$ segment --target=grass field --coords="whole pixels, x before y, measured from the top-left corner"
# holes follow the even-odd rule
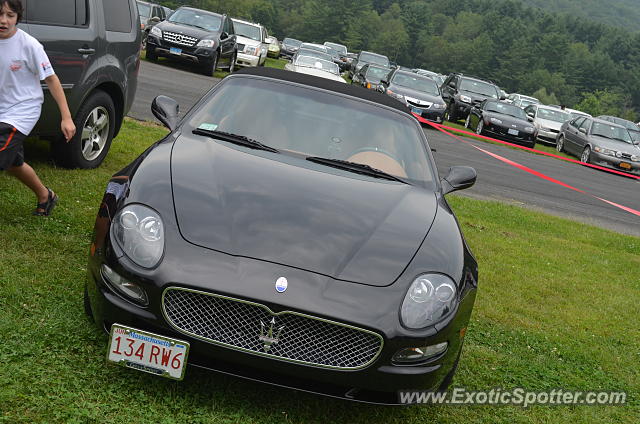
[[[638,323],[640,239],[626,236],[504,204],[479,201],[453,195],[449,198],[479,264],[480,286],[460,366],[453,386],[477,390],[504,388],[627,391],[626,406],[533,406],[526,409],[514,406],[444,406],[382,407],[348,403],[192,369],[183,382],[175,382],[105,364],[107,338],[83,314],[82,293],[85,278],[88,247],[95,215],[108,178],[166,132],[162,127],[127,120],[104,164],[97,170],[59,170],[49,161],[47,142],[35,141],[29,144],[26,155],[45,183],[58,191],[61,200],[52,217],[44,218],[29,215],[36,203],[29,192],[6,174],[0,174],[0,388],[0,423],[416,423],[637,423],[640,412],[640,327]]]

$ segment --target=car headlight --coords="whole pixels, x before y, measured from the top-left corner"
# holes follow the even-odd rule
[[[467,103],[471,103],[471,101],[472,101],[470,97],[465,95],[460,95],[459,97],[460,101]]]
[[[594,146],[593,150],[596,152],[606,155],[614,157],[621,157],[621,153],[614,150],[609,149],[600,147],[601,146]],[[620,156],[617,155],[620,154]]]
[[[151,28],[150,33],[150,34],[158,37],[162,37],[162,30],[161,30],[156,26],[155,26]]]
[[[396,99],[404,102],[405,101],[405,97],[402,95],[398,93],[396,93],[391,90],[387,89],[387,94],[388,94]]]
[[[490,118],[490,122],[495,124],[502,125],[503,123],[503,121],[499,119],[492,117]]]
[[[197,44],[196,47],[202,47],[211,48],[215,47],[215,41],[210,39],[202,39],[204,40],[200,40]]]
[[[158,264],[162,257],[164,249],[164,227],[160,215],[152,209],[146,206],[139,204],[132,204],[126,206],[117,213],[115,217],[111,228],[113,236],[119,246],[127,257],[140,266],[146,268],[152,268]]]
[[[260,46],[255,46],[255,47],[246,45],[248,46],[245,46],[245,53],[250,55],[259,56],[261,51],[261,50]]]
[[[441,274],[424,274],[417,277],[413,282],[406,294],[401,307],[401,318],[402,322],[406,327],[414,329],[423,328],[436,323],[446,316],[453,310],[456,299],[456,286],[453,280],[446,276]]]
[[[631,160],[636,162],[640,162],[640,155],[632,155],[631,158]]]
[[[524,128],[524,131],[530,133],[534,132],[535,128],[530,126]]]
[[[445,109],[446,105],[447,104],[441,104],[435,103],[432,105],[434,109]]]

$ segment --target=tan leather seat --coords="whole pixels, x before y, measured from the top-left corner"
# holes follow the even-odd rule
[[[403,178],[407,178],[407,175],[401,164],[391,157],[384,153],[373,151],[367,151],[354,154],[347,159],[349,161],[367,165],[393,175]]]

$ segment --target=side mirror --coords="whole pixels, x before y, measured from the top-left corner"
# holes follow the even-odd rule
[[[383,79],[379,82],[382,84],[388,85],[389,84],[387,80]]]
[[[442,189],[444,194],[459,190],[465,189],[473,186],[476,181],[477,174],[474,168],[466,166],[454,166],[449,169],[448,174],[443,178],[441,180]]]
[[[227,39],[229,36],[224,30],[222,33],[221,31],[220,38],[222,40]]]
[[[535,114],[533,111],[529,111],[528,113],[527,111],[527,115],[532,118],[534,118]]]
[[[450,81],[452,82],[449,82],[448,86],[452,88],[456,88],[456,83],[454,81]]]
[[[530,115],[529,116],[528,114],[527,119],[529,122],[534,122],[534,117]]]
[[[502,95],[501,95],[499,99],[500,100],[506,100],[506,96]]]
[[[162,122],[165,126],[171,130],[174,129],[178,121],[179,104],[172,97],[161,95],[154,98],[151,106],[151,110],[155,117]]]
[[[382,86],[378,85],[377,90],[378,92],[383,93],[385,92],[385,88]]]
[[[157,16],[153,16],[155,17],[150,18],[150,22],[157,23],[158,23],[162,20]]]
[[[579,127],[579,132],[584,133],[582,134],[586,134],[586,129],[582,127],[580,129]]]

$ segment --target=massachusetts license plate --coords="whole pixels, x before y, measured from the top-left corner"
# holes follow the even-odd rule
[[[619,165],[621,168],[629,170],[630,168],[631,170],[631,166],[630,164],[625,162],[621,162]]]
[[[182,51],[180,48],[170,47],[170,53],[178,55],[180,55]]]
[[[422,113],[422,109],[414,107],[411,108],[412,112],[418,115],[421,115]]]
[[[508,134],[516,136],[519,135],[519,131],[514,129],[508,129]]]
[[[178,380],[182,380],[184,376],[189,348],[189,343],[187,342],[147,332],[118,324],[113,324],[111,328],[109,347],[109,351],[107,355],[107,360],[123,366],[154,374],[159,376]]]

